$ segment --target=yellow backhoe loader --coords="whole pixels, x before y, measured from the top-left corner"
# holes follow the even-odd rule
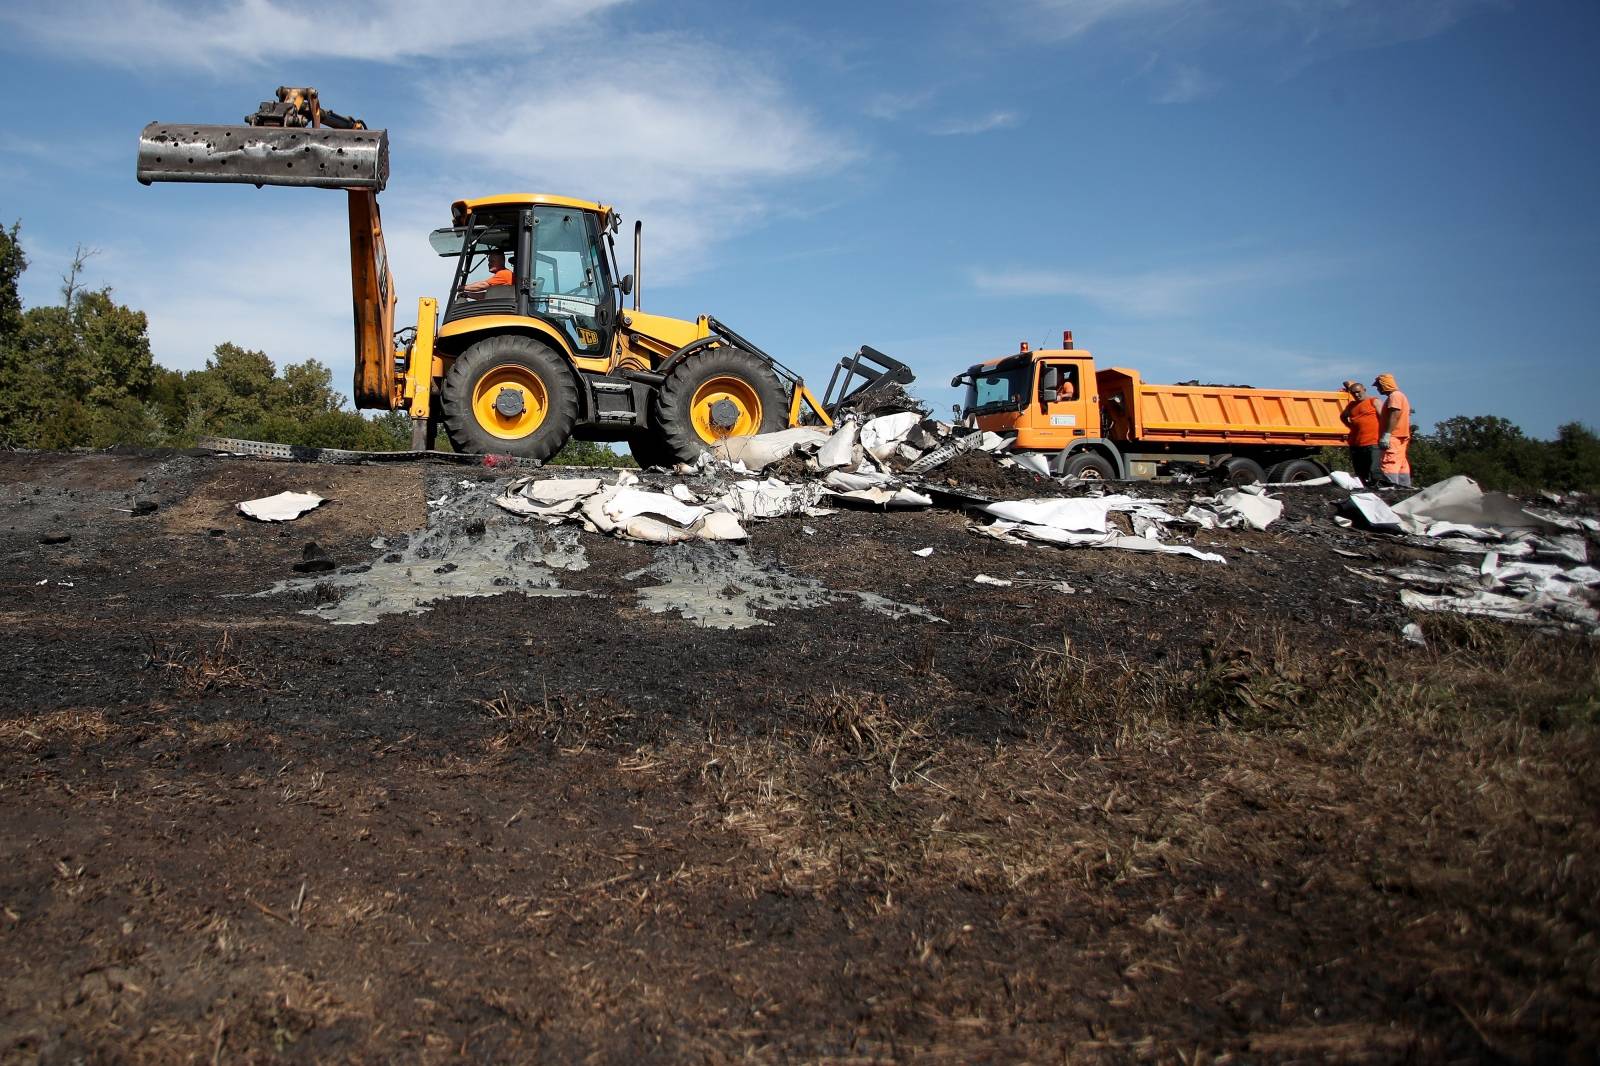
[[[388,180],[388,133],[321,108],[315,89],[283,87],[240,127],[151,123],[141,134],[137,173],[140,182],[225,182],[343,189],[347,194],[356,352],[353,398],[358,408],[408,411],[412,419],[412,448],[429,448],[441,423],[455,450],[547,459],[573,438],[627,442],[641,466],[687,461],[722,438],[809,424],[828,426],[841,407],[861,402],[884,384],[908,384],[914,377],[905,365],[865,346],[838,365],[820,402],[799,376],[710,315],[684,321],[639,310],[642,226],[634,224],[633,273],[619,274],[614,244],[621,219],[609,205],[557,195],[521,193],[456,200],[449,223],[429,236],[435,252],[455,261],[448,297],[420,299],[416,326],[394,332],[395,299],[376,197]]]

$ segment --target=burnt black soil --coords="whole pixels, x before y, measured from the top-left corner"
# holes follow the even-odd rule
[[[723,632],[639,609],[628,574],[651,563],[655,548],[585,534],[589,569],[559,576],[589,598],[476,597],[348,628],[302,614],[318,593],[259,597],[315,543],[343,566],[371,561],[427,519],[427,502],[495,471],[415,466],[335,467],[171,456],[0,454],[1,675],[0,1050],[15,1061],[774,1060],[1589,1059],[1600,1032],[1595,652],[1581,639],[1426,619],[1430,648],[1402,644],[1396,594],[1347,570],[1417,551],[1331,524],[1337,493],[1299,489],[1271,531],[1196,534],[1227,566],[1172,556],[1011,546],[974,534],[961,513],[853,511],[756,523],[748,551],[796,575],[922,607],[943,620],[890,619],[847,600],[768,616],[774,626]],[[1065,489],[971,456],[938,476],[992,497]],[[285,526],[250,522],[233,505],[286,489],[317,491],[331,502]]]

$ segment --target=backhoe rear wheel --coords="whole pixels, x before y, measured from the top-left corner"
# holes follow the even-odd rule
[[[441,395],[445,427],[455,451],[479,454],[506,454],[538,460],[547,459],[567,443],[578,417],[578,395],[574,376],[563,358],[542,342],[520,335],[499,335],[477,342],[456,358],[442,380]]]
[[[692,462],[698,454],[726,438],[780,430],[787,425],[787,402],[781,382],[769,363],[756,355],[733,347],[724,346],[695,351],[670,373],[657,398],[657,414],[665,442],[678,461]]]

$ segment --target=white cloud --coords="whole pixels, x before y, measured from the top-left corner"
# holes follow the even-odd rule
[[[1298,282],[1326,272],[1330,266],[1291,257],[1184,269],[1171,269],[1119,275],[1104,272],[1038,271],[1026,270],[979,272],[974,281],[981,292],[1013,297],[1048,296],[1076,297],[1098,305],[1110,311],[1138,318],[1158,318],[1185,315],[1201,310],[1207,303],[1230,291],[1269,285]]]
[[[825,128],[763,67],[700,42],[677,37],[638,35],[617,42],[604,59],[586,55],[549,55],[524,64],[507,65],[470,81],[436,85],[427,141],[471,169],[474,188],[557,192],[611,203],[628,216],[646,218],[652,279],[672,277],[692,270],[694,257],[770,211],[779,190],[796,181],[836,171],[859,155],[851,142]]]
[[[469,9],[448,0],[348,0],[336,5],[306,0],[225,0],[208,4],[170,0],[82,0],[65,11],[57,2],[25,1],[0,13],[0,25],[9,24],[15,33],[52,50],[129,67],[179,67],[226,70],[240,63],[263,64],[291,59],[338,59],[386,62],[530,49],[550,40],[552,32],[575,26],[626,0],[544,0],[536,5],[505,2],[476,3]]]
[[[961,135],[973,135],[1017,126],[1020,122],[1020,116],[1011,111],[995,111],[984,116],[971,119],[951,119],[934,126],[929,132],[940,136]]]

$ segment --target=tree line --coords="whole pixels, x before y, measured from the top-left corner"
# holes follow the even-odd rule
[[[16,224],[0,231],[0,447],[46,449],[114,446],[185,447],[208,435],[362,450],[400,450],[410,446],[409,416],[397,411],[367,417],[345,407],[345,397],[333,389],[330,369],[314,358],[278,367],[264,352],[219,343],[203,370],[181,371],[159,366],[151,352],[146,314],[116,303],[109,288],[84,289],[79,281],[86,254],[80,249],[63,281],[61,304],[23,308],[18,285],[27,265]],[[1438,423],[1433,433],[1415,436],[1409,451],[1418,485],[1465,473],[1487,488],[1528,491],[1543,488],[1600,492],[1600,437],[1579,422],[1560,426],[1554,441],[1531,438],[1507,419],[1495,416],[1457,416]],[[574,441],[555,461],[603,464],[620,461],[606,446]],[[1340,450],[1329,449],[1327,459],[1339,462]]]
[[[145,313],[116,303],[110,288],[84,289],[79,281],[86,254],[80,249],[63,281],[61,304],[23,308],[18,285],[27,267],[18,224],[0,231],[0,447],[51,449],[113,446],[184,447],[209,434],[323,447],[392,450],[409,446],[409,419],[396,412],[370,419],[345,408],[345,398],[333,389],[330,369],[314,358],[278,367],[265,353],[229,343],[218,344],[203,370],[181,371],[160,366],[152,356]]]

